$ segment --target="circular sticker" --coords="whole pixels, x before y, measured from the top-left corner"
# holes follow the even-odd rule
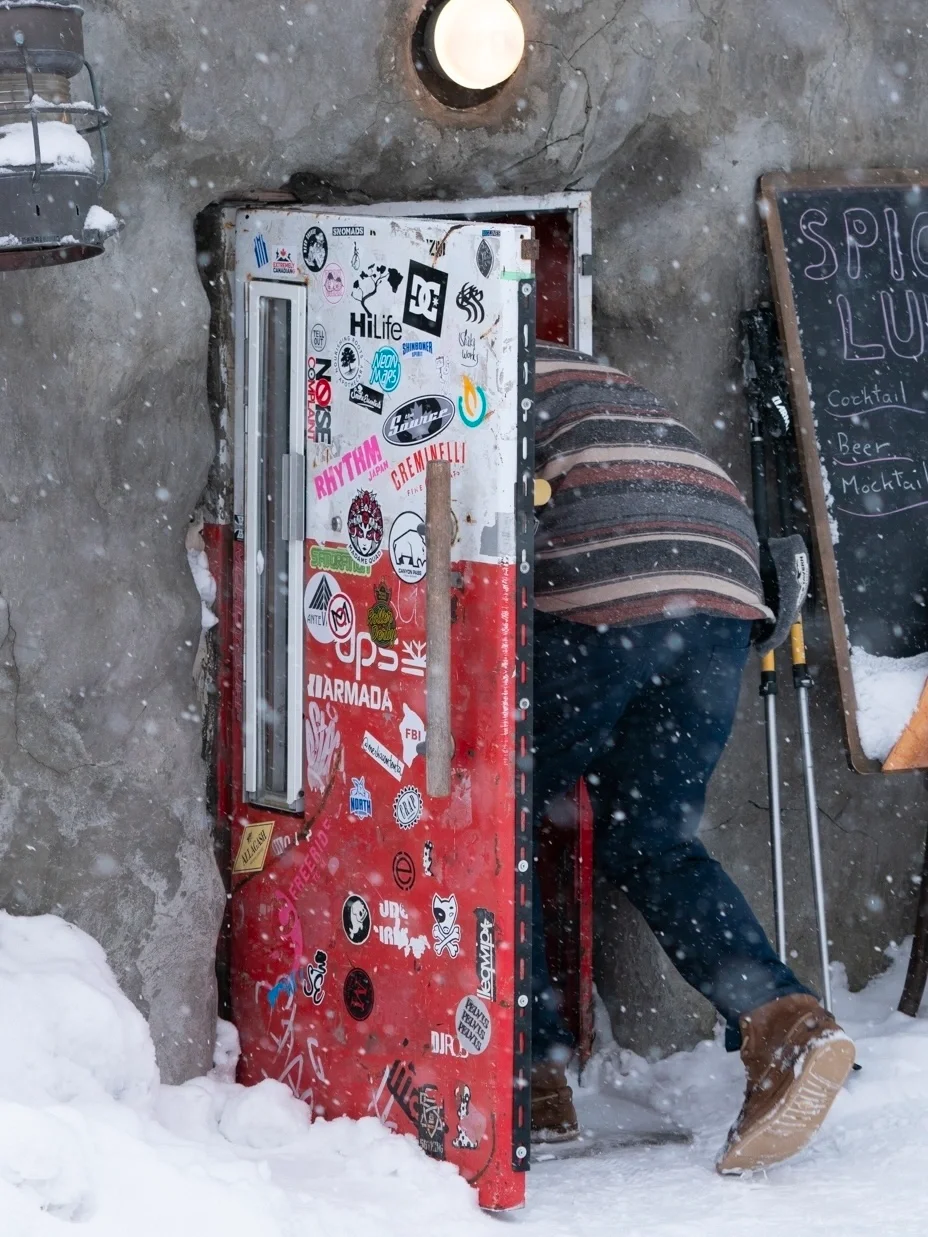
[[[367,941],[371,930],[371,917],[367,903],[360,895],[350,894],[343,905],[342,918],[344,932],[351,943],[355,945],[362,945]]]
[[[325,644],[330,643],[336,638],[330,626],[328,616],[331,599],[340,593],[340,588],[334,576],[326,572],[319,572],[310,577],[304,592],[304,619],[308,632],[319,642]]]
[[[328,303],[333,304],[340,302],[345,293],[345,281],[342,269],[338,264],[333,262],[326,267],[322,275],[322,288],[323,294]]]
[[[324,232],[317,226],[313,226],[304,235],[302,247],[302,252],[304,263],[311,272],[319,272],[325,265],[328,255],[328,243]]]
[[[407,583],[416,583],[423,579],[426,573],[426,548],[424,519],[416,512],[406,511],[399,514],[393,521],[389,538],[389,554],[394,571],[401,580]]]
[[[343,991],[345,1005],[348,1013],[355,1021],[365,1021],[370,1015],[374,1006],[374,987],[370,977],[363,969],[355,968],[350,971],[346,978]]]
[[[401,829],[407,830],[413,828],[421,817],[423,809],[423,800],[421,794],[415,786],[408,786],[401,789],[394,801],[393,810],[395,820]]]
[[[315,323],[311,330],[311,340],[313,349],[318,353],[323,352],[325,348],[327,337],[324,326],[320,323]]]
[[[415,869],[413,860],[409,854],[401,851],[396,854],[393,861],[392,869],[395,882],[402,892],[407,892],[411,890],[415,882]]]
[[[355,631],[355,613],[354,606],[350,598],[342,592],[338,592],[332,598],[329,604],[327,615],[328,625],[335,640],[340,642],[351,638]]]
[[[341,380],[347,384],[352,384],[357,380],[362,368],[363,357],[359,346],[353,338],[347,337],[339,341],[335,354],[335,364],[336,370]]]
[[[479,997],[467,995],[461,1000],[457,1008],[455,1020],[456,1031],[462,1046],[466,1051],[474,1055],[480,1055],[488,1047],[491,1037],[491,1017],[486,1005]]]
[[[347,528],[349,539],[349,552],[354,560],[363,565],[371,565],[381,557],[384,530],[382,510],[376,497],[371,491],[360,491],[351,502],[348,513]]]

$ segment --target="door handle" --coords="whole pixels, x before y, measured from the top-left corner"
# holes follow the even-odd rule
[[[305,459],[301,454],[292,453],[282,456],[281,529],[281,538],[286,541],[303,541],[305,533]]]
[[[450,695],[451,671],[451,534],[452,526],[450,461],[429,460],[426,467],[426,746],[426,788],[429,795],[435,797],[450,797],[452,746]]]

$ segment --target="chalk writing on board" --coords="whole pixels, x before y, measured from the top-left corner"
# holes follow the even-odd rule
[[[903,656],[928,648],[928,616],[924,602],[928,589],[928,194],[917,183],[865,185],[784,186],[776,195],[808,392],[808,400],[832,530],[831,543],[850,642],[884,655]],[[926,546],[925,555],[912,553],[914,547]]]

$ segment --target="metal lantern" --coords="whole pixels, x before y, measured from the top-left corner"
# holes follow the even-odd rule
[[[100,100],[93,72],[84,55],[81,7],[55,0],[0,0],[0,270],[11,270],[73,262],[103,253],[104,239],[118,229],[120,222],[98,205],[98,192],[108,177],[108,157],[104,129],[109,117]],[[92,102],[72,101],[71,82],[86,70]],[[86,137],[97,134],[100,172]]]

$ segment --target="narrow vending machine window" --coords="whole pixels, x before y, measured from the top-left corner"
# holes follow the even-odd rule
[[[303,374],[305,339],[305,289],[255,281],[249,284],[246,322],[248,331],[245,437],[245,535],[244,662],[245,714],[243,726],[245,775],[243,788],[250,801],[295,810],[302,795],[302,590],[304,486]]]

